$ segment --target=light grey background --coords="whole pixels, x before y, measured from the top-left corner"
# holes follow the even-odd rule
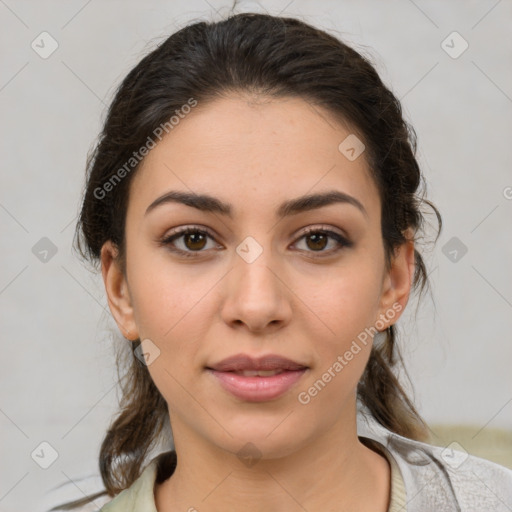
[[[219,19],[213,7],[225,14],[230,3],[210,0],[164,1],[28,1],[0,0],[1,71],[0,84],[2,173],[0,195],[1,248],[0,305],[2,344],[0,406],[1,449],[0,512],[43,510],[49,499],[42,496],[49,488],[72,479],[77,498],[82,488],[77,479],[96,471],[98,448],[116,406],[114,358],[112,333],[117,331],[109,317],[100,276],[89,273],[71,253],[71,242],[82,191],[86,156],[100,129],[105,110],[119,81],[156,43],[194,19]],[[414,303],[399,323],[403,349],[419,410],[429,422],[469,423],[478,431],[491,425],[512,429],[512,288],[512,149],[512,74],[511,1],[333,1],[277,0],[262,3],[270,13],[300,17],[339,36],[372,59],[383,79],[401,100],[406,116],[418,133],[418,157],[428,183],[427,195],[440,209],[446,226],[435,248],[424,248],[433,287],[434,305],[427,295],[414,324]],[[58,459],[45,471],[30,456],[46,440],[58,453]],[[31,48],[45,30],[58,42],[58,49],[45,60]],[[44,263],[31,250],[45,236],[56,246],[58,252]],[[447,255],[455,236],[468,252],[454,263]],[[457,31],[470,47],[455,59],[441,46],[459,52],[463,43],[452,31]],[[254,2],[246,2],[240,10],[258,10]]]

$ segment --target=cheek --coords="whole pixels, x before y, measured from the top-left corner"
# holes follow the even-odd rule
[[[318,403],[341,403],[356,386],[365,368],[371,351],[373,330],[378,314],[380,283],[379,269],[371,261],[360,258],[357,262],[338,269],[319,282],[315,293],[309,295],[305,301],[310,311],[308,322],[310,335],[316,342],[311,344],[317,363],[315,370],[308,382],[308,387],[306,399],[311,398],[317,393],[319,397]]]
[[[134,313],[141,340],[150,339],[157,347],[159,355],[148,367],[152,380],[168,403],[185,403],[191,398],[184,390],[190,387],[190,375],[195,373],[195,367],[201,366],[201,342],[205,339],[206,319],[210,313],[206,310],[208,303],[205,297],[202,302],[200,298],[205,296],[207,288],[203,280],[196,278],[196,286],[180,272],[170,273],[168,268],[159,272],[158,266],[153,266],[149,272],[133,277],[134,289]]]
[[[200,326],[195,317],[201,312],[204,305],[201,300],[212,286],[211,280],[208,273],[199,270],[193,265],[180,265],[173,263],[169,254],[162,248],[139,248],[133,250],[128,272],[135,319],[141,335],[147,338],[159,340],[166,344],[177,338],[180,339],[180,331]],[[189,331],[188,337],[193,336],[193,332]]]
[[[145,255],[140,251],[133,255],[129,275],[135,319],[141,340],[148,339],[154,343],[160,352],[158,357],[148,368],[154,383],[169,403],[176,401],[186,400],[187,396],[181,397],[181,389],[190,387],[190,375],[200,371],[204,362],[204,344],[208,337],[208,331],[218,310],[213,302],[215,295],[215,285],[219,280],[218,272],[209,272],[205,269],[201,270],[195,265],[179,265],[171,263],[170,258],[149,251]],[[144,269],[134,262],[145,261]]]
[[[374,325],[377,320],[380,300],[380,282],[378,273],[375,268],[367,264],[360,264],[337,269],[315,283],[313,288],[312,282],[304,283],[304,288],[298,291],[299,296],[304,297],[304,301],[311,312],[311,321],[317,326],[317,333],[325,340],[331,339],[337,348],[353,338],[366,329]]]

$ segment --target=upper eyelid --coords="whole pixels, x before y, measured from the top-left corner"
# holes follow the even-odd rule
[[[308,226],[297,231],[293,236],[301,236],[311,231],[331,231],[343,237],[348,238],[349,236],[344,231],[339,228],[334,227],[323,224]],[[163,238],[166,238],[177,235],[180,235],[189,230],[203,231],[213,238],[217,236],[214,231],[209,228],[205,227],[201,225],[193,225],[186,225],[182,227],[175,228],[172,232],[164,235]],[[335,231],[337,230],[341,232]]]
[[[208,228],[198,225],[189,225],[175,229],[177,230],[163,236],[161,240],[178,239],[189,231],[203,232],[208,236],[217,244],[216,235]],[[322,224],[309,226],[300,230],[294,236],[297,242],[298,241],[311,232],[322,232],[320,231],[330,232],[337,235],[343,239],[349,244],[350,240],[349,236],[343,232],[336,231],[336,228]],[[193,252],[205,252],[203,251],[190,251]],[[328,234],[329,235],[332,239],[332,235]]]

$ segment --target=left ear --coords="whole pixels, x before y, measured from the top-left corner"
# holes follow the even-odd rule
[[[391,267],[385,276],[383,281],[379,311],[379,318],[386,323],[384,330],[397,321],[406,307],[410,295],[415,269],[415,261],[413,233],[412,228],[408,228],[404,233],[406,240],[403,244],[396,248],[391,263]],[[388,314],[393,310],[393,315]]]

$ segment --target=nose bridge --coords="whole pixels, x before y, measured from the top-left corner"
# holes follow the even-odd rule
[[[234,268],[230,273],[229,292],[224,305],[225,320],[229,322],[241,321],[251,328],[260,329],[272,322],[287,320],[290,314],[290,306],[287,296],[284,276],[280,276],[282,266],[278,262],[272,249],[272,232],[258,237],[261,242],[250,236],[246,237],[236,248],[236,254],[234,258]]]
[[[237,283],[239,288],[238,292],[253,294],[253,293],[268,295],[267,299],[271,300],[271,296],[279,292],[280,285],[280,281],[276,276],[276,272],[271,269],[279,266],[275,260],[272,248],[272,233],[267,233],[265,237],[258,235],[259,242],[254,236],[248,236],[235,248],[237,253],[235,274],[234,278]]]

